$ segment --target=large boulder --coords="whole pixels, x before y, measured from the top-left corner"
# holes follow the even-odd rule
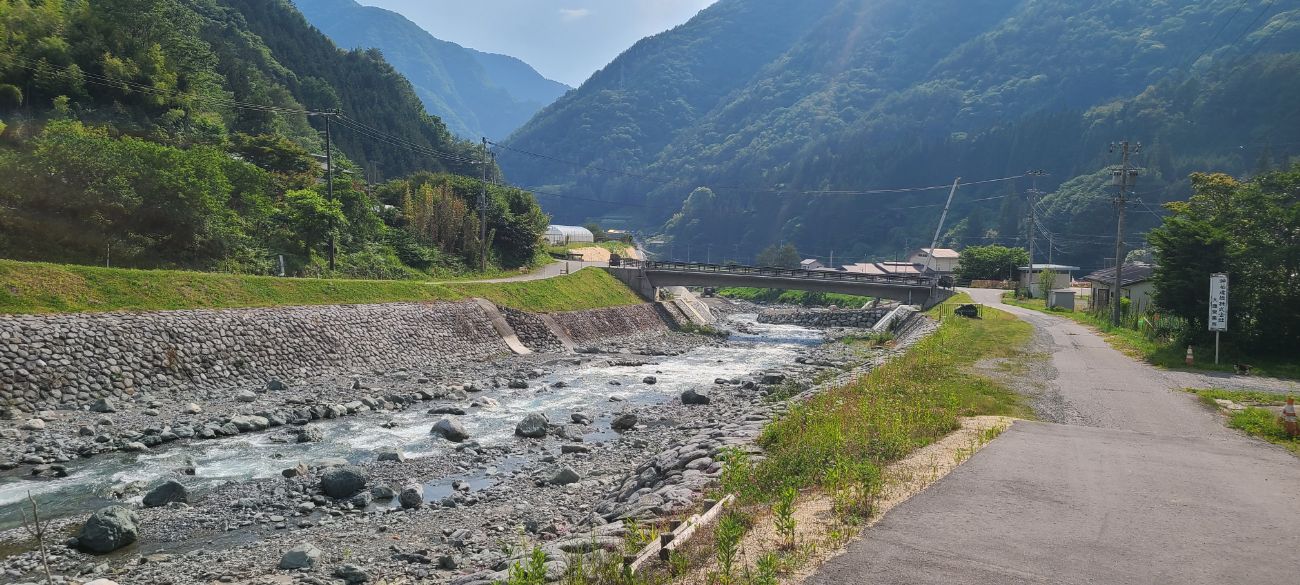
[[[149,491],[143,498],[142,503],[145,507],[159,507],[173,502],[184,503],[188,503],[188,493],[186,488],[180,482],[173,480],[168,480]]]
[[[301,543],[284,553],[279,563],[279,568],[287,570],[310,568],[314,566],[320,558],[322,553],[319,549],[310,543]]]
[[[101,554],[110,552],[134,543],[139,538],[138,517],[135,512],[123,506],[109,506],[95,511],[81,528],[77,542],[82,549],[92,553]]]
[[[240,402],[250,403],[256,401],[257,397],[255,393],[249,390],[244,390],[236,393],[236,399]]]
[[[461,423],[457,420],[449,418],[443,418],[432,426],[431,433],[453,442],[462,442],[469,438],[469,434]]]
[[[116,407],[112,399],[107,397],[97,399],[90,407],[93,412],[102,413],[112,413],[117,411]]]
[[[323,433],[318,426],[303,426],[297,430],[296,437],[296,441],[299,443],[318,442],[324,439]]]
[[[693,388],[685,391],[681,394],[681,402],[685,405],[705,405],[710,404],[711,400],[707,394]]]
[[[405,457],[401,450],[394,448],[381,448],[377,453],[377,460],[382,461],[401,462],[405,461]]]
[[[611,428],[616,431],[624,431],[632,429],[637,424],[638,420],[637,416],[635,414],[625,413],[616,416],[611,423]]]
[[[577,472],[571,468],[566,466],[559,469],[549,478],[549,483],[555,485],[566,485],[578,482],[581,478]]]
[[[230,422],[241,432],[247,432],[260,431],[269,428],[270,424],[269,420],[265,417],[252,415],[239,415],[231,417]]]
[[[348,465],[328,469],[321,475],[320,488],[325,495],[335,498],[345,498],[349,497],[365,488],[367,480],[366,472],[360,467]]]
[[[537,413],[531,413],[518,423],[515,429],[515,434],[521,436],[531,438],[541,438],[546,436],[549,423],[549,419],[543,414]]]
[[[423,490],[417,485],[408,485],[403,488],[398,497],[399,503],[403,509],[419,508],[423,503]]]

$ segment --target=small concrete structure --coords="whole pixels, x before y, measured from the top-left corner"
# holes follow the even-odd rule
[[[1047,302],[1047,308],[1058,308],[1070,311],[1075,311],[1075,291],[1070,288],[1049,291]]]

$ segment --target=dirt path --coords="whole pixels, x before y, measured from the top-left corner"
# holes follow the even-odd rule
[[[1160,371],[1111,349],[1098,335],[1073,321],[1001,304],[999,291],[975,291],[971,295],[978,301],[1013,313],[1036,327],[1052,355],[1038,406],[1053,405],[1055,423],[1016,422],[1004,435],[926,491],[900,505],[808,580],[814,584],[877,583],[1270,583],[1296,582],[1295,545],[1300,539],[1300,460],[1278,448],[1226,429],[1217,414],[1176,388],[1203,383],[1187,374]],[[1227,381],[1264,387],[1277,381],[1251,379]]]

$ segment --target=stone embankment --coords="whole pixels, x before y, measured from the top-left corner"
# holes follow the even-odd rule
[[[450,302],[88,314],[0,316],[0,416],[89,406],[102,399],[127,400],[139,394],[158,394],[196,388],[226,388],[261,385],[273,380],[291,381],[381,367],[389,369],[478,360],[510,351],[477,302]],[[562,349],[559,333],[585,344],[640,333],[668,330],[653,306],[645,305],[555,314],[550,317],[563,331],[552,332],[541,316],[505,309],[506,318],[526,346],[541,353]]]
[[[834,327],[853,328],[870,328],[895,308],[891,305],[874,308],[850,310],[838,309],[782,309],[766,310],[759,313],[758,322],[768,324],[796,325],[813,328],[830,328]]]

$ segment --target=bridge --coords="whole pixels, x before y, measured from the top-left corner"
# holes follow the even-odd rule
[[[914,275],[875,275],[849,272],[675,262],[643,261],[626,261],[620,266],[606,268],[610,273],[648,299],[656,299],[658,288],[672,286],[703,287],[751,287],[849,294],[879,298],[928,307],[947,299],[952,293],[951,289],[943,288],[935,277]]]

